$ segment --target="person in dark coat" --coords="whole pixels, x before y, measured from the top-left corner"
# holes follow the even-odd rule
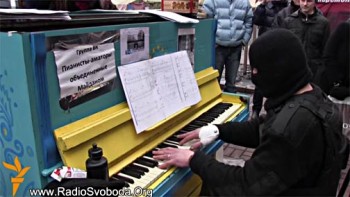
[[[259,36],[271,29],[272,25],[273,22],[277,13],[288,5],[288,1],[286,0],[273,0],[275,1],[267,0],[263,0],[259,6],[258,5],[254,11],[253,22],[253,23],[259,27],[259,31],[258,34]],[[257,88],[254,89],[253,99],[252,114],[251,118],[258,118],[263,105],[263,97],[261,91]]]
[[[345,98],[350,96],[350,86],[349,88],[350,78],[349,79],[350,71],[349,72],[350,65],[350,18],[347,21],[340,24],[335,30],[332,34],[327,43],[324,52],[325,66],[325,70],[321,75],[320,86],[324,91],[326,93],[339,100],[344,100]]]
[[[299,0],[292,0],[288,6],[279,11],[275,17],[273,22],[272,25],[273,28],[276,28],[281,26],[283,22],[283,20],[291,14],[298,10],[300,8],[300,4]]]
[[[275,1],[267,0],[263,0],[261,4],[255,8],[254,13],[253,20],[253,24],[258,26],[259,30],[258,34],[259,36],[270,29],[272,25],[276,15],[277,15],[279,11],[288,6],[288,1],[286,0],[273,0]]]
[[[285,28],[293,32],[301,41],[305,49],[309,67],[310,67],[312,72],[314,76],[318,75],[318,71],[321,66],[322,68],[323,59],[322,57],[324,48],[329,36],[330,32],[330,27],[327,17],[326,19],[316,7],[315,0],[300,0],[300,9],[283,20],[281,27]],[[315,81],[314,77],[314,82],[318,84],[320,81]]]
[[[270,196],[281,195],[294,196],[298,195],[335,196],[340,176],[340,162],[332,159],[340,158],[327,150],[339,151],[340,147],[336,146],[340,141],[328,143],[325,128],[319,118],[307,108],[301,107],[296,107],[296,101],[302,101],[311,97],[315,99],[309,105],[316,107],[326,108],[331,107],[330,119],[325,119],[336,132],[341,135],[342,127],[341,118],[334,104],[325,97],[319,87],[310,83],[312,76],[307,64],[305,53],[300,40],[290,31],[283,29],[277,29],[266,32],[252,43],[249,53],[250,61],[253,71],[252,78],[253,82],[262,92],[267,99],[265,106],[267,114],[263,124],[256,119],[245,122],[230,122],[219,125],[209,125],[178,136],[182,140],[180,144],[197,139],[190,150],[167,147],[153,152],[153,158],[165,161],[159,168],[166,168],[170,166],[185,167],[189,166],[203,181],[201,195],[212,196]],[[213,141],[218,138],[226,142],[256,149],[250,160],[246,160],[244,167],[227,165],[219,162],[211,156],[194,150]],[[283,119],[286,115],[286,110],[292,108],[296,111],[287,120]],[[276,129],[275,124],[282,124],[287,123]],[[274,54],[273,58],[265,58],[271,54]]]

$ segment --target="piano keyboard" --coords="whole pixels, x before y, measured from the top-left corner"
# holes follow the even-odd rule
[[[158,168],[158,165],[162,164],[162,161],[156,160],[152,158],[152,150],[137,159],[117,173],[112,175],[111,179],[115,179],[120,180],[125,182],[127,188],[133,190],[137,187],[147,188],[149,186],[167,171],[167,169],[162,169]],[[155,149],[170,147],[185,149],[189,149],[191,144],[189,143],[182,146],[179,145],[180,139],[176,137],[179,134],[185,133],[209,124],[219,124],[225,121],[237,110],[239,106],[234,105],[231,103],[219,103],[213,107],[206,112],[201,115],[196,119],[178,131],[172,136],[157,146]]]

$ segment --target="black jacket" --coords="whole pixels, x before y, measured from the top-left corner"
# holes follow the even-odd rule
[[[201,195],[222,196],[253,196],[262,195],[266,196],[279,195],[316,195],[320,196],[329,195],[335,195],[336,190],[340,174],[340,168],[335,177],[326,176],[323,180],[327,180],[327,186],[318,185],[319,181],[318,179],[323,170],[325,146],[325,139],[321,123],[317,117],[305,108],[298,108],[283,131],[271,129],[271,125],[277,117],[281,116],[280,111],[283,106],[287,105],[297,97],[302,97],[308,94],[312,94],[317,98],[316,102],[323,102],[323,97],[320,89],[315,86],[314,90],[310,92],[290,98],[286,103],[281,104],[277,107],[268,110],[266,118],[260,132],[258,120],[249,121],[240,123],[236,122],[230,122],[222,125],[218,125],[220,134],[219,138],[226,142],[248,147],[256,148],[250,160],[247,160],[244,167],[226,165],[217,161],[213,158],[200,152],[196,152],[190,163],[191,170],[200,176],[203,182],[202,191]],[[341,130],[341,121],[333,127]]]
[[[327,43],[324,51],[325,67],[324,71],[321,75],[320,86],[326,93],[340,100],[342,100],[349,96],[350,96],[350,55],[350,19],[348,21],[341,23],[332,34]]]
[[[259,27],[259,31],[258,35],[260,35],[270,29],[274,20],[275,16],[277,13],[288,5],[288,2],[284,0],[280,0],[282,1],[273,1],[269,2],[265,5],[266,4],[261,4],[255,9],[253,19],[253,24],[258,25]]]
[[[310,15],[305,15],[299,10],[293,13],[284,20],[281,27],[291,30],[294,33],[299,37],[304,47],[308,61],[309,66],[314,75],[317,73],[317,69],[322,66],[323,59],[322,58],[324,48],[329,36],[330,32],[330,28],[328,20],[324,17],[319,10],[315,8],[314,14]]]
[[[293,1],[291,1],[290,5],[286,7],[279,11],[275,17],[273,22],[272,25],[273,28],[277,28],[281,26],[283,22],[283,20],[291,14],[298,10],[299,8],[299,6],[295,5]]]

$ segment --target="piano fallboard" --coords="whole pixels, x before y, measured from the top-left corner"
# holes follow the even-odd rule
[[[184,109],[176,113],[166,120],[161,121],[151,128],[144,132],[137,134],[133,125],[129,109],[126,103],[122,103],[62,127],[55,130],[55,137],[60,154],[64,165],[85,169],[85,161],[88,157],[87,153],[92,143],[96,143],[103,148],[104,155],[108,160],[110,177],[116,174],[120,174],[121,170],[132,163],[138,158],[143,157],[145,154],[159,145],[215,106],[220,103],[231,103],[234,107],[230,114],[219,122],[214,123],[219,123],[232,120],[239,121],[246,119],[248,115],[247,104],[242,98],[248,98],[244,95],[222,93],[217,80],[218,72],[212,68],[208,68],[195,74],[200,91],[202,99],[198,104]],[[185,196],[197,193],[200,185],[198,178],[193,176],[189,168],[176,168],[172,167],[155,180],[145,186],[145,188],[152,189],[155,196],[169,196],[178,195]],[[222,144],[221,140],[215,142],[202,150],[208,154],[213,154]],[[189,180],[192,183],[186,185]],[[183,189],[184,186],[188,188]]]

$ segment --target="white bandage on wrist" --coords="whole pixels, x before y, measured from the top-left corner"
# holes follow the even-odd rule
[[[199,134],[200,142],[201,142],[203,146],[205,146],[209,144],[215,140],[216,140],[219,134],[219,130],[217,126],[213,125],[207,125],[209,126],[205,126],[200,129]]]

